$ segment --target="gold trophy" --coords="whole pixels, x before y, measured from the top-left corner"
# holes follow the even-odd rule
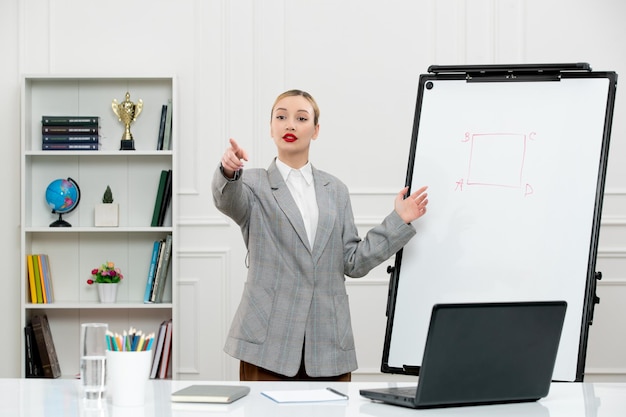
[[[133,137],[130,131],[130,124],[135,121],[142,111],[143,106],[143,102],[140,98],[137,103],[130,102],[130,95],[128,91],[125,96],[125,100],[121,103],[118,103],[116,99],[113,99],[112,105],[112,109],[118,118],[119,121],[123,122],[125,126],[125,130],[120,143],[120,150],[135,150]]]

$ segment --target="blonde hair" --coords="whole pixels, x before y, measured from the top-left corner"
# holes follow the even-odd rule
[[[318,125],[320,113],[319,107],[313,97],[308,93],[301,90],[293,89],[285,92],[279,95],[276,99],[272,107],[271,118],[273,117],[273,112],[276,105],[279,101],[286,97],[297,96],[301,96],[305,98],[311,105],[313,109],[314,113],[314,125]]]

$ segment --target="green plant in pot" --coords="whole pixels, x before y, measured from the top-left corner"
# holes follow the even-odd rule
[[[96,204],[94,212],[94,223],[96,227],[115,227],[119,226],[119,206],[114,200],[112,190],[108,184],[103,195],[101,204]]]

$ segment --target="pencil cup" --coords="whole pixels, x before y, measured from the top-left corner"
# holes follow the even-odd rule
[[[149,376],[152,357],[152,350],[144,351],[106,351],[108,380],[107,381],[107,388],[112,400],[112,404],[118,406],[140,406],[144,404],[145,400],[145,390]]]
[[[81,381],[85,399],[104,399],[106,375],[105,359],[106,349],[106,333],[109,326],[105,323],[81,323],[80,370]]]

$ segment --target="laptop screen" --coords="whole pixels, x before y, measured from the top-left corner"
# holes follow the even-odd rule
[[[565,301],[543,302],[481,303],[463,304],[442,304],[434,305],[421,367],[416,401],[422,404],[469,403],[485,403],[535,400],[547,395],[551,381],[566,309]]]
[[[360,394],[370,399],[408,407],[421,408],[534,401],[548,394],[552,378],[567,306],[565,301],[536,301],[530,302],[468,303],[462,304],[438,304],[433,307],[421,364],[406,364],[405,368],[419,374],[418,386],[407,392],[406,388],[363,389]]]

